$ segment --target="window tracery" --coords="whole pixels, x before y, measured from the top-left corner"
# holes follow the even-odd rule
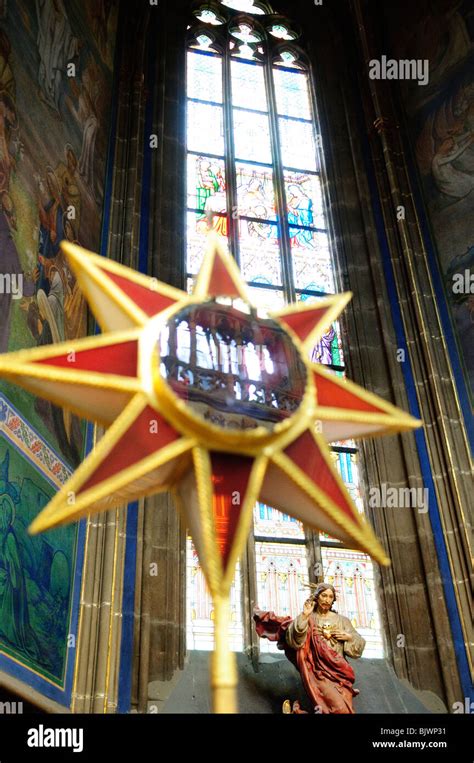
[[[209,217],[212,212],[213,226],[238,261],[255,305],[271,311],[293,301],[312,301],[338,291],[325,203],[321,137],[315,113],[309,62],[299,43],[301,31],[265,3],[249,0],[198,3],[194,10],[195,22],[190,28],[187,55],[187,263],[188,287],[192,283],[201,263]],[[296,616],[306,596],[304,585],[308,580],[304,529],[300,525],[274,509],[258,504],[254,514],[258,606]],[[364,629],[371,644],[370,656],[383,656],[374,589],[372,563],[366,555],[343,548],[338,541],[320,533],[325,580],[334,583],[339,594],[338,610]],[[202,618],[193,630],[192,613],[197,611],[196,598],[203,585],[190,544],[188,587],[190,599],[188,628],[190,648],[212,648],[212,618],[209,612],[207,631]],[[353,442],[340,442],[333,448],[334,461],[359,510],[363,511],[358,470],[358,453]],[[312,351],[311,360],[323,364],[342,377],[345,372],[340,325],[336,320]],[[240,583],[237,576],[233,590],[234,622],[242,615],[237,603]],[[233,648],[242,649],[243,630],[237,628]],[[259,647],[272,651],[275,647],[268,641]]]

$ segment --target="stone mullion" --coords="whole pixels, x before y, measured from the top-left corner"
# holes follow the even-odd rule
[[[253,614],[253,607],[258,605],[257,577],[256,564],[256,553],[254,533],[252,529],[247,540],[245,548],[240,561],[240,571],[242,586],[242,609],[244,644],[244,649],[252,662],[254,670],[258,672],[259,657],[260,649],[259,638],[254,627]]]

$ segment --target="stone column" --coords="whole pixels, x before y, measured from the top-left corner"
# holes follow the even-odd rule
[[[179,288],[185,288],[184,242],[185,112],[185,56],[188,3],[179,0],[173,3],[160,3],[150,9],[150,27],[146,43],[147,55],[145,63],[147,110],[142,141],[145,148],[144,171],[149,183],[145,203],[148,214],[148,274]],[[161,701],[166,698],[174,672],[184,667],[185,649],[186,585],[186,530],[169,495],[163,494],[145,499],[140,558],[138,563],[134,685],[134,701],[139,712],[159,711]],[[148,149],[151,135],[156,137],[156,148]]]
[[[448,620],[445,606],[439,607],[440,598],[446,601],[446,589],[452,584],[465,642],[466,654],[469,660],[470,607],[472,592],[469,587],[470,556],[468,507],[472,486],[469,446],[459,404],[450,360],[444,336],[421,228],[413,195],[412,179],[409,174],[395,97],[396,87],[383,80],[369,80],[365,73],[366,82],[364,108],[367,127],[373,126],[371,148],[384,226],[391,257],[395,286],[421,417],[424,423],[424,444],[418,438],[418,454],[424,446],[429,460],[439,512],[439,519],[449,562],[451,581],[442,581],[439,568],[440,560],[434,561],[433,552],[438,556],[440,544],[435,548],[432,540],[438,512],[432,495],[428,513],[413,512],[414,529],[418,537],[418,546],[425,572],[425,583],[430,607],[433,612],[433,625],[448,706],[464,696],[459,685],[452,644],[456,634]],[[381,44],[374,32],[374,3],[354,0],[354,12],[365,71],[370,60],[381,56]],[[404,552],[400,559],[405,572],[409,572],[408,555]],[[418,680],[421,684],[427,679],[419,676]],[[413,609],[412,601],[405,605]]]
[[[406,411],[410,406],[403,365],[399,361],[399,336],[406,337],[405,362],[410,364],[428,446],[428,453],[451,555],[453,580],[463,589],[466,575],[463,516],[467,504],[466,483],[468,456],[449,365],[404,162],[403,148],[397,135],[397,121],[391,101],[378,101],[380,92],[368,77],[365,31],[370,14],[366,2],[337,0],[320,6],[299,0],[277,3],[279,13],[286,13],[304,29],[302,45],[308,52],[314,76],[314,93],[323,148],[329,220],[338,273],[338,291],[350,290],[355,294],[341,321],[348,377]],[[415,688],[433,692],[447,705],[463,696],[453,649],[453,638],[430,516],[414,509],[369,508],[367,488],[384,484],[397,488],[424,488],[418,440],[412,432],[397,436],[361,442],[362,470],[367,515],[392,559],[392,567],[376,571],[387,653],[399,677],[409,680]],[[390,301],[387,262],[393,269],[400,324]],[[399,228],[395,213],[397,204],[406,205],[406,222]],[[464,590],[457,591],[458,600],[464,612]],[[384,116],[394,131],[387,134],[387,121],[377,119]]]
[[[124,559],[126,543],[127,507],[92,516],[87,522],[84,563],[80,605],[76,664],[71,707],[77,713],[102,713],[115,712],[117,707],[122,627],[122,595],[124,584]],[[141,181],[143,169],[142,139],[145,95],[144,90],[143,61],[148,20],[147,14],[124,8],[118,32],[119,68],[115,75],[118,79],[117,86],[116,138],[113,160],[112,199],[106,256],[133,267],[137,267],[140,224]],[[96,428],[95,439],[101,437],[101,431]]]

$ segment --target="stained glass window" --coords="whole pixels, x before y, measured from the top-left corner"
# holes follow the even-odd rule
[[[371,658],[378,658],[383,657],[383,646],[375,590],[373,565],[368,556],[360,552],[339,548],[332,548],[322,547],[322,555],[325,581],[335,586],[336,594],[336,603],[333,608],[341,614],[349,618],[352,624],[366,640],[366,646],[364,652],[364,657]]]
[[[195,22],[191,25],[187,62],[187,268],[189,290],[201,263],[209,219],[239,263],[254,304],[271,312],[294,300],[312,302],[339,291],[327,220],[319,127],[313,105],[312,84],[304,52],[298,46],[299,31],[288,21],[275,15],[268,4],[254,0],[227,0],[205,4],[194,10]],[[289,516],[259,503],[253,512],[258,606],[281,614],[296,615],[307,597],[308,567],[304,527]],[[325,580],[333,582],[338,593],[338,611],[348,616],[368,640],[367,656],[381,656],[382,648],[372,565],[367,555],[344,548],[343,544],[326,534],[319,533]],[[191,542],[188,547],[188,648],[212,648],[212,606]],[[353,442],[334,443],[332,455],[337,468],[360,512],[364,510],[361,488],[359,454]],[[345,376],[341,326],[336,320],[310,352],[310,359],[340,376]],[[240,578],[237,574],[233,588],[234,648],[241,648],[243,636],[240,604]],[[275,646],[263,639],[259,648],[272,651]]]
[[[190,538],[187,539],[187,579],[186,583],[187,625],[187,649],[212,651],[214,643],[214,612],[213,603],[199,561],[197,554]],[[236,570],[230,596],[230,648],[234,651],[243,651],[243,643],[241,579],[239,564]]]
[[[276,542],[264,542],[256,541],[256,560],[257,594],[259,607],[265,611],[272,611],[282,616],[289,616],[294,617],[301,611],[303,603],[308,594],[308,589],[303,586],[308,583],[308,570],[305,545]],[[261,639],[260,648],[262,652],[277,652],[277,645],[265,639]]]
[[[255,3],[254,0],[222,0],[222,5],[223,5],[238,11],[261,15],[265,13],[265,10],[262,9],[261,4]]]

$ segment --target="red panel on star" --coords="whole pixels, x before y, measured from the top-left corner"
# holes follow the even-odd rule
[[[314,483],[316,487],[323,491],[339,509],[353,520],[355,508],[349,495],[340,486],[332,470],[327,464],[321,451],[311,433],[307,431],[289,446],[284,452]]]
[[[386,411],[382,408],[365,401],[359,397],[350,390],[342,387],[333,380],[314,373],[314,380],[316,385],[317,395],[317,404],[321,406],[332,407],[360,411],[386,414]]]
[[[226,266],[219,256],[216,255],[213,263],[207,291],[212,296],[225,296],[238,298],[240,295],[239,289],[233,279]]]
[[[305,310],[301,312],[297,312],[290,314],[280,315],[279,320],[285,325],[286,325],[294,331],[301,341],[304,341],[314,329],[317,324],[324,316],[328,310],[328,306],[321,308],[314,307],[314,310]]]
[[[133,300],[140,309],[150,317],[152,317],[168,307],[176,303],[176,300],[139,284],[133,281],[104,269],[106,274],[129,298]]]
[[[118,473],[141,461],[153,453],[158,451],[173,442],[181,436],[151,407],[146,406],[112,449],[99,465],[93,474],[82,486],[78,492],[80,494]]]
[[[213,507],[217,541],[225,567],[227,563],[244,501],[254,459],[240,456],[214,452],[210,454],[212,470],[213,500]]]
[[[128,342],[118,343],[82,350],[76,350],[32,362],[43,365],[47,365],[75,370],[96,372],[131,377],[137,377],[138,342],[134,340]]]

